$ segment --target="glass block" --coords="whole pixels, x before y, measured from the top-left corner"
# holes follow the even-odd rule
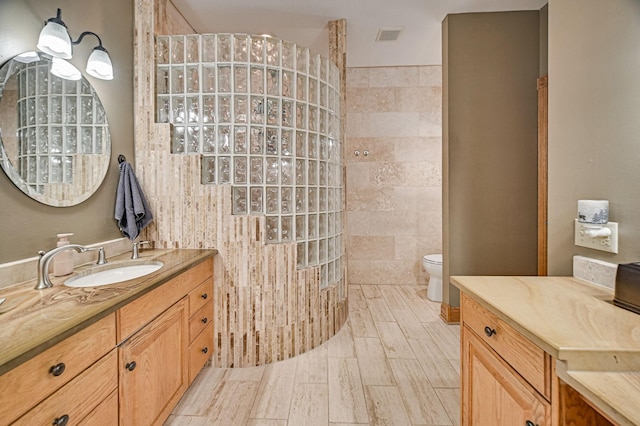
[[[296,159],[296,167],[295,171],[296,175],[296,185],[305,185],[306,183],[306,161],[303,159]]]
[[[234,184],[247,184],[247,158],[242,156],[234,156]]]
[[[93,96],[92,88],[88,82],[87,80],[83,79],[81,80],[80,81],[80,93],[84,95],[91,95]]]
[[[187,104],[187,117],[189,123],[199,123],[200,119],[200,102],[199,97],[195,96],[191,96],[186,98]]]
[[[218,82],[217,91],[220,93],[227,93],[231,92],[231,67],[226,65],[218,65]]]
[[[216,158],[214,157],[202,157],[201,169],[201,176],[203,184],[210,184],[215,183],[215,172],[216,166],[215,168]]]
[[[318,241],[319,245],[318,251],[319,255],[319,262],[322,263],[327,261],[327,242],[325,239],[321,239]],[[325,265],[323,265],[323,269],[325,269],[322,275],[324,275],[326,281],[326,272]]]
[[[203,152],[208,153],[215,153],[215,149],[216,143],[215,138],[216,126],[203,126],[202,129],[203,148]]]
[[[175,96],[171,98],[171,114],[170,121],[175,124],[181,124],[185,122],[185,98],[181,96]]]
[[[293,221],[291,216],[281,216],[280,239],[281,242],[288,242],[292,240],[293,226]]]
[[[308,145],[308,154],[309,158],[318,158],[319,154],[319,150],[318,143],[319,145],[318,135],[316,134],[309,134]]]
[[[266,86],[268,95],[276,96],[280,96],[280,72],[278,69],[268,68],[266,71]]]
[[[186,47],[185,45],[186,61],[188,63],[195,63],[200,62],[199,45],[200,36],[196,35],[187,35],[186,38]]]
[[[289,71],[283,71],[282,74],[282,93],[281,93],[283,97],[293,98],[293,92],[295,81],[293,72]]]
[[[314,78],[309,78],[308,93],[308,97],[309,103],[313,104],[317,104],[318,102],[318,81]]]
[[[170,106],[170,97],[160,97],[160,95],[157,99],[157,109],[158,107],[156,119],[158,123],[169,123],[170,111],[171,111]],[[68,123],[71,124],[73,123]]]
[[[214,34],[206,34],[201,36],[202,52],[202,62],[215,62],[216,60],[215,52],[216,46],[216,38]]]
[[[200,93],[200,75],[199,68],[196,64],[196,66],[187,66],[186,71],[186,93]]]
[[[171,77],[171,94],[181,94],[185,92],[184,88],[185,84],[184,67],[182,66],[172,66],[170,71]]]
[[[49,122],[57,124],[62,123],[62,96],[49,96],[50,106],[49,112],[50,116]]]
[[[280,198],[280,214],[293,214],[293,189],[290,187],[283,187],[279,190],[281,191]]]
[[[296,77],[296,99],[300,101],[307,101],[307,76],[306,76],[302,74],[297,74]]]
[[[170,40],[168,36],[156,36],[156,64],[169,64],[169,46]]]
[[[250,213],[263,213],[263,187],[250,187]]]
[[[307,73],[308,67],[308,61],[309,49],[304,47],[296,46],[296,69],[301,72]]]
[[[35,125],[37,120],[36,119],[36,102],[35,98],[29,98],[27,101],[27,121],[29,125]]]
[[[314,266],[318,264],[318,245],[317,241],[309,241],[308,244],[308,265],[310,266]]]
[[[266,187],[265,192],[266,190],[266,214],[277,214],[279,211],[279,191],[278,187]]]
[[[292,161],[287,158],[280,158],[281,174],[281,185],[294,185],[293,178],[293,172],[292,167],[293,169]]]
[[[231,36],[228,34],[217,34],[217,62],[231,62]]]
[[[292,130],[286,130],[282,129],[281,132],[280,142],[281,154],[283,156],[292,156],[293,154]]]
[[[327,220],[326,213],[322,213],[318,215],[319,234],[319,238],[323,238],[327,236]]]
[[[242,34],[235,34],[234,37],[234,62],[248,62],[249,46],[249,36]]]
[[[200,150],[200,141],[199,143],[200,128],[197,126],[187,126],[186,143],[187,153],[198,153]]]
[[[250,92],[253,94],[264,94],[265,80],[265,71],[263,67],[252,66],[250,69],[250,85],[251,83]]]
[[[103,134],[105,129],[100,127],[96,127],[94,137],[94,153],[97,154],[102,154],[103,150]]]
[[[48,90],[49,95],[54,94],[62,94],[63,83],[63,79],[60,78],[52,75],[50,79],[49,92]]]
[[[163,94],[169,94],[169,77],[170,73],[168,67],[158,67],[156,73],[156,94],[162,95]]]
[[[279,184],[279,161],[277,157],[267,157],[265,160],[265,182],[268,184]]]
[[[230,137],[231,133],[230,126],[218,126],[217,141],[217,152],[220,156],[220,154],[231,154],[231,142]]]
[[[267,38],[266,41],[266,61],[268,65],[280,66],[280,52],[279,50],[280,44],[278,40],[273,38]]]
[[[84,96],[81,99],[81,108],[80,115],[81,123],[86,124],[93,124],[94,120],[93,109],[93,98]]]
[[[328,214],[327,215],[327,229],[328,235],[335,235],[336,233],[336,229],[335,224],[336,226],[335,217],[335,213],[330,213]]]
[[[300,268],[304,267],[306,264],[306,244],[303,242],[301,242],[297,244],[297,248],[296,259],[297,267]]]
[[[231,157],[226,156],[218,157],[218,183],[222,184],[231,183]]]
[[[260,64],[264,63],[265,51],[264,53],[265,47],[265,37],[252,37],[251,42],[250,55],[250,59],[252,63],[260,63]]]
[[[321,186],[318,191],[319,195],[319,202],[318,207],[319,211],[326,211],[327,209],[327,190],[326,188]]]
[[[253,127],[253,125],[250,129],[250,154],[264,154],[265,138],[265,134],[263,128],[259,127]]]
[[[215,96],[211,95],[206,95],[202,97],[202,119],[203,123],[215,123],[216,121],[215,116],[216,118],[216,105]]]
[[[247,126],[234,126],[234,138],[233,142],[234,146],[234,154],[247,154]]]
[[[171,63],[176,64],[180,64],[184,63],[184,36],[171,36]]]
[[[323,56],[319,56],[320,62],[320,71],[319,75],[321,80],[324,81],[328,81],[328,66],[329,62],[327,58]]]
[[[49,180],[49,157],[44,156],[40,156],[38,160],[38,168],[37,181],[42,183],[44,182],[48,182]]]
[[[307,193],[308,191],[308,196],[307,211],[310,212],[317,212],[318,210],[318,192],[317,188],[311,187],[309,187]]]
[[[311,105],[309,105],[308,114],[308,129],[311,131],[317,131],[318,129],[318,111],[316,107]]]
[[[247,214],[247,187],[233,187],[233,214],[239,215]]]
[[[181,126],[173,126],[172,141],[171,152],[175,154],[180,154],[185,152],[185,128]]]
[[[278,224],[279,221],[277,216],[266,216],[266,227],[267,241],[273,243],[280,241],[278,237],[279,233]]]
[[[234,91],[237,93],[246,93],[248,90],[248,70],[247,66],[243,65],[234,65]]]
[[[293,104],[292,101],[283,100],[282,103],[282,126],[289,127],[293,127],[294,123],[294,119],[292,113],[293,108]]]
[[[216,82],[215,71],[216,69],[215,65],[202,65],[202,89],[203,93],[215,93],[216,89]]]
[[[73,154],[77,152],[77,127],[65,127],[65,153],[69,154]]]
[[[62,127],[56,127],[51,127],[50,132],[49,148],[49,152],[56,154],[62,153],[62,144],[63,140],[62,135]]]
[[[93,139],[94,141],[93,132],[93,127],[84,127],[84,125],[81,129],[81,152],[87,154],[93,152]]]
[[[218,106],[217,122],[226,123],[231,122],[231,96],[227,95],[218,97],[218,103],[217,108]]]
[[[329,159],[328,158],[328,150],[329,152],[328,139],[324,136],[320,136],[319,139],[320,143],[319,146],[320,150],[319,148],[320,159],[325,160]]]
[[[306,142],[307,135],[305,132],[301,131],[296,131],[296,157],[300,158],[301,157],[307,157]]]
[[[270,127],[266,129],[266,154],[271,155],[277,155],[279,146],[278,141],[278,129]]]
[[[37,154],[48,154],[48,142],[49,136],[47,127],[38,127],[37,144]]]
[[[294,69],[294,60],[296,53],[296,49],[294,44],[286,41],[282,41],[282,68]]]
[[[263,157],[250,157],[250,184],[263,184]]]
[[[298,241],[305,240],[307,239],[306,228],[306,215],[296,215],[296,229],[295,227],[296,239]]]
[[[64,176],[63,181],[67,183],[73,183],[73,157],[69,156],[65,156],[63,159],[63,164]]]
[[[267,116],[267,124],[272,125],[280,125],[280,100],[276,98],[267,98],[267,112],[266,110]]]
[[[307,103],[297,102],[296,105],[296,127],[300,129],[305,129],[306,127],[306,113]]]
[[[319,59],[319,55],[315,53],[310,53],[309,56],[309,70],[308,74],[313,77],[318,77]]]
[[[243,95],[236,95],[234,98],[234,111],[235,123],[248,123],[248,112],[247,97]]]
[[[328,211],[332,211],[336,210],[335,205],[336,205],[335,198],[335,188],[330,188],[328,189],[327,202],[327,209]]]
[[[327,275],[327,264],[322,264],[320,270],[320,288],[323,289],[327,287],[328,286]]]
[[[296,213],[302,213],[306,212],[306,189],[303,187],[296,187],[295,192],[295,205]]]
[[[251,124],[264,124],[265,115],[264,106],[264,100],[262,97],[252,96],[251,99],[251,106],[250,104],[251,112]]]
[[[328,114],[327,110],[323,109],[320,109],[319,118],[319,128],[320,132],[325,134],[328,133]]]

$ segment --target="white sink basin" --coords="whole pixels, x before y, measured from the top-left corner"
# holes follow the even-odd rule
[[[64,281],[64,285],[70,287],[94,287],[117,283],[129,280],[147,275],[156,271],[163,266],[163,262],[148,262],[122,265],[109,265],[106,269],[102,269],[94,271],[87,271]]]

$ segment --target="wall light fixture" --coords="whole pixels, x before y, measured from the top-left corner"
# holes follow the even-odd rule
[[[53,65],[51,71],[53,74],[66,79],[77,79],[81,78],[80,71],[65,60],[72,58],[72,46],[80,43],[86,35],[92,35],[96,37],[98,41],[98,46],[94,47],[92,52],[87,61],[86,72],[90,75],[98,79],[109,80],[113,80],[113,68],[111,60],[106,49],[102,46],[102,42],[99,36],[93,32],[89,31],[82,32],[77,40],[73,41],[68,32],[67,27],[61,18],[61,9],[58,8],[56,17],[48,19],[40,33],[37,45],[38,49],[48,54],[57,59]]]

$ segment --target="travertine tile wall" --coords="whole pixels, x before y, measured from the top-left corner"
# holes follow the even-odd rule
[[[425,284],[429,276],[422,270],[422,258],[425,254],[442,253],[442,165],[442,66],[407,66],[409,67],[347,68],[347,117],[345,162],[346,166],[346,206],[347,214],[346,242],[348,265],[348,283],[355,284]],[[370,151],[368,157],[363,154],[364,150]]]

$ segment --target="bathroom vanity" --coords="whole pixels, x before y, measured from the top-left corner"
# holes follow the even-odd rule
[[[54,288],[34,291],[32,281],[0,290],[0,296],[16,304],[0,316],[0,424],[33,424],[147,425],[162,424],[213,352],[213,256],[216,250],[144,250],[142,261],[163,261],[163,268],[143,277],[101,287],[69,288],[54,279]],[[113,263],[133,262],[124,256],[109,260]]]
[[[459,277],[451,277],[451,282],[461,290],[461,425],[501,425],[546,426],[587,424],[600,426],[640,424],[640,335],[640,316],[612,305],[613,294],[611,290],[578,279],[561,277]]]

